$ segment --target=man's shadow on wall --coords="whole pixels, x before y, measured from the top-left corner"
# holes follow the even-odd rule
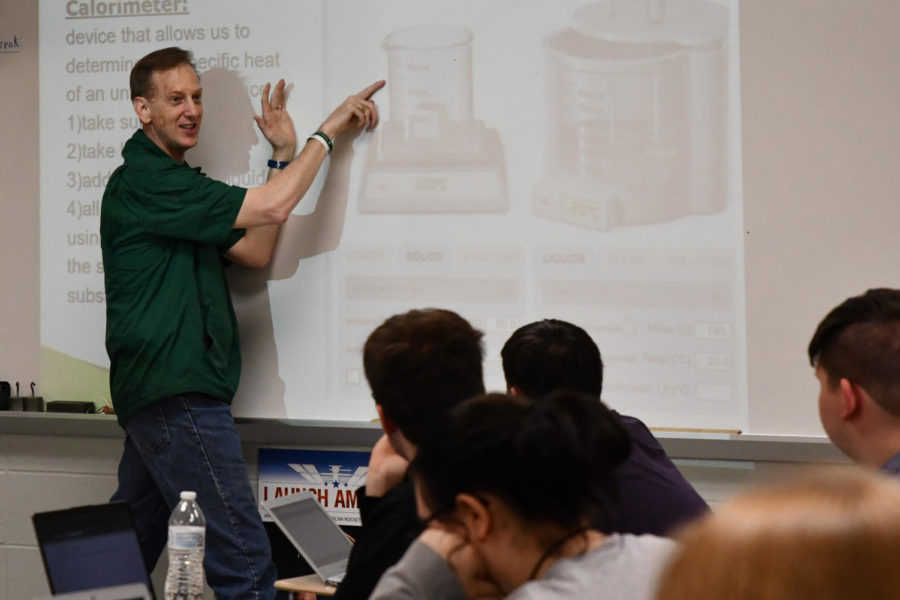
[[[282,227],[272,261],[266,269],[248,269],[233,264],[226,272],[240,331],[243,368],[237,396],[248,398],[253,414],[272,418],[286,417],[285,386],[278,372],[278,356],[267,281],[291,278],[296,274],[300,260],[336,249],[341,241],[349,192],[350,169],[353,157],[353,140],[357,134],[349,130],[341,136],[341,144],[336,144],[328,166],[328,173],[314,211],[305,215],[292,215]],[[224,69],[213,69],[202,74],[204,116],[198,145],[187,154],[187,163],[202,167],[203,172],[216,179],[227,181],[250,173],[250,149],[258,143],[268,144],[258,132],[253,119],[254,109],[239,72]],[[260,185],[253,182],[245,187]]]

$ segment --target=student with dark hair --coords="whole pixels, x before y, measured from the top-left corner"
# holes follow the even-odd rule
[[[668,535],[679,525],[703,515],[709,510],[707,504],[680,473],[647,427],[635,417],[619,415],[632,441],[632,453],[616,470],[619,492],[617,512],[609,530],[624,533]],[[587,394],[599,402],[601,396],[604,368],[599,349],[585,330],[571,323],[554,319],[547,319],[523,326],[514,332],[500,352],[508,390],[513,394],[521,393],[534,398],[541,397],[555,390],[569,390]]]
[[[392,316],[370,334],[363,348],[364,371],[383,427],[396,446],[417,445],[438,432],[446,412],[463,400],[484,391],[482,370],[483,350],[481,341],[483,334],[454,312],[442,309],[423,309]]]
[[[440,309],[423,309],[392,316],[370,334],[363,351],[364,368],[384,433],[372,451],[366,484],[357,491],[362,524],[362,528],[351,554],[345,576],[336,593],[336,599],[366,599],[383,573],[398,561],[422,529],[416,510],[412,484],[406,475],[408,465],[424,442],[445,435],[443,426],[448,412],[464,400],[484,392],[482,373],[482,334],[456,313]]]
[[[830,312],[817,327],[808,347],[808,356],[820,384],[819,411],[822,424],[831,441],[858,464],[900,475],[900,289],[870,289],[865,294],[849,298]]]
[[[648,535],[606,534],[598,524],[608,523],[616,506],[616,468],[629,455],[630,437],[616,414],[592,397],[569,392],[559,392],[538,401],[504,394],[489,394],[468,400],[449,413],[442,434],[421,445],[412,465],[419,516],[431,524],[398,564],[384,575],[371,597],[377,600],[424,598],[435,600],[485,597],[545,600],[583,598],[652,599],[658,574],[676,546],[671,540]]]
[[[514,392],[518,391],[532,397],[541,397],[559,389],[568,389],[601,398],[604,368],[599,348],[584,329],[568,322],[555,319],[545,319],[522,326],[514,332],[501,349],[502,364],[508,388]]]

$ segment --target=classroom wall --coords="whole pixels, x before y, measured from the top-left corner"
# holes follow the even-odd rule
[[[103,437],[70,437],[30,435],[0,435],[0,562],[0,599],[22,600],[50,594],[30,516],[37,512],[107,502],[116,488],[116,471],[123,438]],[[164,587],[166,562],[165,555],[153,575],[153,584],[160,598]],[[251,477],[255,479],[255,448],[246,448],[246,458]],[[212,600],[212,593],[207,593],[207,599]]]
[[[838,303],[871,287],[900,287],[897,268],[900,176],[900,124],[896,100],[900,95],[900,71],[895,67],[900,45],[895,25],[900,17],[900,4],[891,0],[754,0],[741,3],[745,219],[747,266],[749,430],[762,433],[822,435],[815,404],[817,387],[805,350],[817,323]]]
[[[113,428],[110,432],[92,436],[0,433],[0,599],[23,600],[49,593],[30,518],[33,513],[84,504],[106,502],[115,489],[117,464],[123,439]],[[732,495],[749,486],[779,478],[788,478],[810,468],[810,463],[793,460],[707,460],[692,458],[679,458],[680,452],[668,441],[663,441],[682,472],[713,508]],[[257,488],[257,452],[264,442],[244,442],[244,454],[252,486]],[[166,561],[164,556],[153,576],[155,588],[162,592]],[[848,464],[826,452],[823,456],[826,464]],[[287,448],[291,444],[278,444]]]
[[[40,332],[39,325],[39,253],[38,114],[36,109],[38,84],[37,51],[14,56],[0,56],[0,133],[0,214],[0,337],[0,380],[19,381],[26,387],[32,381],[38,381]],[[33,47],[37,42],[37,2],[1,2],[0,7],[0,39],[7,40],[17,36]]]
[[[747,271],[751,429],[786,434],[822,434],[815,417],[815,383],[803,359],[804,346],[818,319],[839,300],[875,285],[896,285],[896,228],[900,218],[900,171],[896,170],[900,121],[896,115],[896,100],[900,95],[894,59],[900,54],[900,38],[892,29],[900,17],[900,4],[889,0],[755,0],[742,3],[744,102],[746,227],[748,259]],[[0,361],[0,380],[37,381],[39,346],[39,288],[37,112],[33,110],[37,68],[22,63],[23,75],[1,61],[0,146],[14,149],[10,160],[0,160]],[[28,519],[34,511],[105,500],[112,494],[121,439],[107,436],[31,435],[1,433],[0,448],[0,598],[21,599],[48,592]],[[749,484],[804,469],[800,462],[720,460],[712,457],[681,462],[681,468],[708,501],[714,505]],[[37,38],[37,2],[4,1],[0,3],[0,23],[22,23],[23,36]],[[254,485],[257,442],[244,446]]]

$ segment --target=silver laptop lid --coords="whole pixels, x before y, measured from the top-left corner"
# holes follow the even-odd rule
[[[353,544],[319,503],[315,495],[308,491],[263,501],[261,505],[313,569],[326,583],[333,584],[341,580],[346,569],[347,561]]]

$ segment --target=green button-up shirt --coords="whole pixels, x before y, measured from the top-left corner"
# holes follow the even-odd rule
[[[100,228],[105,277],[107,308],[106,348],[110,358],[110,383],[113,406],[122,425],[134,412],[166,397],[182,393],[201,392],[231,402],[240,378],[240,349],[236,321],[224,274],[223,253],[241,238],[245,231],[232,228],[247,190],[211,179],[184,163],[177,163],[138,129],[121,151],[125,162],[112,173],[103,197]]]

